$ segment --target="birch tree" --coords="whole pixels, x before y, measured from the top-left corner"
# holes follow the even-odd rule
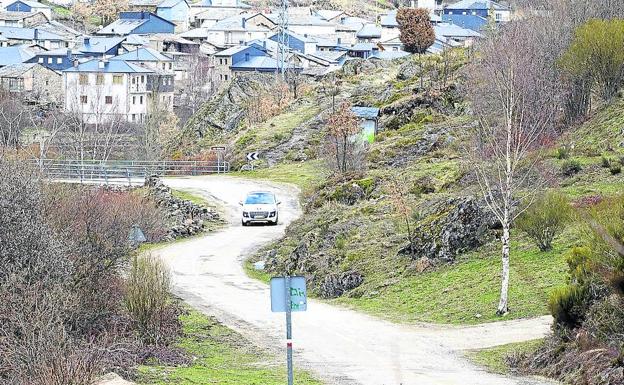
[[[557,107],[553,90],[557,87],[557,77],[553,75],[554,67],[544,60],[538,60],[534,48],[539,39],[532,35],[527,37],[526,26],[518,22],[509,25],[500,33],[489,38],[482,43],[478,57],[472,65],[469,73],[470,95],[479,123],[475,128],[468,150],[469,158],[487,206],[500,222],[502,227],[501,248],[502,274],[499,305],[496,314],[503,315],[509,311],[508,296],[510,273],[510,248],[512,223],[530,205],[543,182],[539,175],[540,149],[554,125]]]

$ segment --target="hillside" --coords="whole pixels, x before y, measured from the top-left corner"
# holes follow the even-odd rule
[[[298,183],[304,190],[305,216],[290,227],[283,241],[257,254],[251,261],[264,260],[271,274],[287,270],[308,275],[313,295],[398,321],[428,321],[446,323],[475,323],[498,319],[494,312],[498,298],[499,262],[498,228],[485,207],[465,162],[462,147],[467,128],[476,123],[461,96],[461,67],[464,60],[459,56],[454,59],[452,80],[447,85],[428,92],[421,92],[415,69],[417,58],[388,64],[352,63],[336,76],[340,91],[337,100],[359,105],[377,106],[381,109],[380,134],[368,150],[363,171],[342,178],[331,174],[322,158],[325,120],[331,111],[331,100],[324,94],[322,85],[311,86],[300,99],[292,102],[283,112],[263,123],[250,126],[243,124],[202,137],[202,148],[217,143],[230,143],[232,163],[237,167],[243,164],[244,153],[261,150],[263,158],[255,164],[261,170],[245,175]],[[566,133],[546,161],[551,187],[562,191],[573,199],[599,194],[613,194],[619,191],[624,180],[621,174],[613,175],[601,165],[603,155],[619,161],[622,151],[619,124],[624,103],[619,102],[597,114],[585,124]],[[571,227],[556,239],[553,250],[542,253],[520,232],[512,246],[512,310],[508,318],[520,318],[547,314],[548,295],[553,288],[566,282],[566,251],[574,245],[576,228]],[[412,255],[405,252],[407,228],[393,207],[389,194],[395,179],[406,185],[414,208],[412,219],[419,249]],[[563,164],[572,160],[580,164],[580,172],[567,176],[561,171]],[[369,66],[355,76],[360,65]],[[257,277],[266,278],[265,274],[252,271]]]

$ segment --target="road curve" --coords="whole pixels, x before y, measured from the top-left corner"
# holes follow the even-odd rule
[[[553,384],[547,380],[535,378],[514,378],[490,374],[474,366],[462,357],[461,350],[497,345],[542,337],[549,330],[550,318],[503,322],[469,327],[449,327],[437,325],[398,325],[350,310],[311,300],[306,313],[293,313],[293,336],[296,366],[310,369],[329,384],[394,385],[530,385]],[[268,286],[245,276],[242,266],[244,258],[260,247],[283,236],[286,226],[301,214],[296,189],[290,186],[223,176],[166,179],[165,183],[173,188],[186,190],[220,201],[231,225],[217,232],[184,242],[171,244],[153,252],[163,259],[172,270],[175,293],[196,308],[216,317],[222,322],[261,346],[281,353],[285,345],[284,314],[271,313]],[[241,227],[238,203],[247,192],[253,190],[272,190],[282,202],[279,226]]]

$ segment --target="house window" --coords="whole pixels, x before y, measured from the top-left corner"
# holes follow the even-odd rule
[[[105,96],[105,104],[112,104],[112,96]]]
[[[136,120],[136,114],[132,114],[131,117],[132,122],[135,122]]]
[[[87,85],[89,84],[88,75],[86,74],[80,74],[79,77],[79,84],[82,85]]]
[[[133,96],[132,99],[132,103],[133,105],[136,104],[136,96]]]
[[[121,75],[113,75],[113,84],[122,84],[123,82],[123,76]]]
[[[139,104],[142,105],[143,103],[143,96],[140,96],[139,100]]]
[[[38,63],[44,63],[44,58],[40,57],[39,59],[38,57]]]
[[[47,59],[48,64],[52,64],[53,62],[53,57],[52,59],[51,57]]]
[[[82,95],[81,94],[80,99],[81,104],[87,104],[87,95]]]
[[[131,82],[133,84],[137,83],[136,82],[136,78],[134,77],[132,77]]]
[[[141,76],[141,83],[144,83],[145,82],[145,78],[142,74]]]
[[[104,83],[104,75],[100,74],[97,74],[96,77],[96,85],[103,85]]]
[[[171,71],[172,67],[172,63],[169,63],[169,68]]]
[[[225,80],[227,81],[228,79],[228,75],[226,75],[228,74],[224,75]]]
[[[502,19],[502,15],[500,13],[496,13],[495,15],[495,19],[498,21],[501,21]]]

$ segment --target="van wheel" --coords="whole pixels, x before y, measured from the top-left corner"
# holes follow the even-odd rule
[[[244,227],[248,226],[248,222],[247,224],[246,222],[241,220],[241,223],[243,227]]]

